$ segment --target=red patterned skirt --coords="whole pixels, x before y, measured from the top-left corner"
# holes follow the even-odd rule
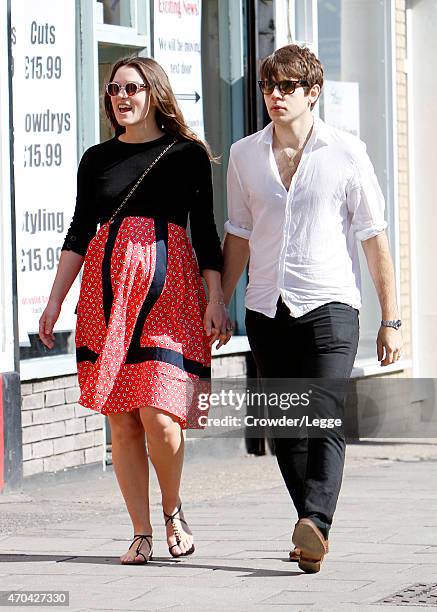
[[[104,414],[128,412],[146,406],[158,408],[177,417],[183,428],[195,426],[195,412],[189,411],[198,388],[210,375],[211,350],[203,326],[206,298],[198,267],[191,244],[183,227],[158,219],[143,217],[128,217],[102,225],[90,243],[85,257],[77,315],[76,338],[76,354],[79,384],[81,392],[79,404]]]

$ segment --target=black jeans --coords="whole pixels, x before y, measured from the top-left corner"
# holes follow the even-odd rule
[[[298,318],[291,317],[288,309],[280,297],[275,318],[271,318],[251,310],[246,309],[246,326],[248,338],[257,367],[259,377],[267,379],[282,378],[310,378],[349,379],[357,351],[359,332],[358,311],[347,305],[337,302],[328,303]],[[342,430],[337,429],[319,437],[278,437],[274,439],[277,460],[285,482],[299,517],[311,517],[327,536],[331,525],[341,486],[345,455],[345,439]]]

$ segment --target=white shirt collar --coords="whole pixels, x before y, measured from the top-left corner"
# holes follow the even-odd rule
[[[329,142],[328,133],[330,129],[328,125],[317,116],[314,115],[313,133],[311,139],[314,143],[317,139],[327,143]],[[259,132],[258,142],[270,145],[272,144],[273,136],[273,122],[271,122]]]

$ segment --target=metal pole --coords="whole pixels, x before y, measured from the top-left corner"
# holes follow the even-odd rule
[[[16,239],[16,225],[14,175],[14,137],[13,108],[12,69],[13,65],[12,42],[11,9],[11,0],[7,0],[7,27],[8,49],[8,67],[9,117],[10,132],[9,147],[10,171],[10,195],[11,217],[12,276],[12,305],[14,340],[14,370],[19,373],[20,371],[20,361],[18,319],[18,299],[17,276]]]
[[[1,396],[0,400],[1,420],[1,453],[2,472],[0,487],[4,486],[10,489],[20,486],[22,478],[22,439],[21,416],[21,390],[19,369],[20,365],[18,321],[18,305],[16,247],[16,226],[14,189],[13,142],[13,115],[12,74],[13,66],[11,12],[11,0],[7,0],[1,11],[6,11],[6,30],[2,30],[2,36],[6,33],[7,43],[8,79],[8,88],[6,104],[8,108],[9,128],[4,126],[10,133],[8,154],[9,158],[9,165],[8,169],[10,180],[10,210],[8,215],[10,223],[11,261],[10,276],[8,273],[9,292],[12,297],[12,321],[13,371],[1,373]]]

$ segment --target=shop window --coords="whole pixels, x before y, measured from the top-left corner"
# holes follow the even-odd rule
[[[16,256],[17,290],[20,367],[21,378],[42,376],[38,358],[57,356],[56,362],[72,363],[74,355],[74,311],[78,295],[78,283],[73,284],[65,299],[55,327],[55,347],[49,351],[41,342],[38,335],[39,321],[48,301],[63,243],[74,208],[77,152],[77,112],[76,97],[77,87],[75,19],[76,8],[74,3],[70,2],[61,7],[61,3],[39,3],[29,12],[21,10],[17,3],[12,3],[11,10],[13,69],[12,90],[13,124],[10,128],[13,135],[14,198],[16,224]]]
[[[126,27],[132,27],[136,24],[133,23],[135,1],[127,0],[103,0],[103,2],[99,2],[102,6],[101,10],[103,13],[103,23],[110,25],[116,25]]]
[[[98,41],[116,45],[132,46],[138,48],[145,48],[150,38],[150,28],[151,0],[103,0],[95,3],[95,25],[96,23],[95,35]]]
[[[198,103],[202,104],[205,137],[220,162],[213,165],[213,172],[215,215],[218,231],[222,237],[224,223],[227,217],[226,200],[226,176],[229,151],[231,144],[247,134],[245,113],[246,79],[246,38],[245,34],[246,2],[242,0],[211,0],[202,4],[201,39],[202,96]],[[134,54],[147,54],[147,48],[140,49],[126,42],[125,44],[112,44],[110,35],[105,41],[103,28],[99,36],[98,54],[99,72],[99,91],[102,92],[103,83],[108,77],[111,64],[123,55]],[[231,314],[236,323],[236,332],[244,335],[244,294],[247,281],[244,276],[237,289],[231,307]],[[101,112],[100,119],[100,141],[113,137],[112,130]],[[125,41],[130,40],[127,34]]]
[[[63,52],[75,55],[76,51],[80,51],[81,59],[76,65],[78,101],[77,114],[77,123],[73,126],[77,137],[79,159],[85,149],[99,141],[99,120],[97,107],[100,107],[102,84],[110,64],[121,56],[136,53],[149,53],[150,4],[148,0],[109,0],[102,2],[87,0],[77,0],[81,7],[80,14],[81,22],[76,25],[76,48],[71,42]],[[47,349],[40,341],[34,327],[30,334],[25,325],[20,325],[20,344],[21,374],[23,380],[66,373],[75,371],[74,314],[64,321],[59,320],[55,328],[53,349]],[[40,266],[38,253],[32,260],[30,252],[25,244],[19,264],[23,267],[32,265]],[[60,231],[55,256],[48,259],[50,266],[54,258],[58,258],[64,235],[71,217],[65,218],[65,227]],[[100,141],[112,136],[103,120],[100,127]],[[76,156],[67,162],[72,169],[77,163]],[[68,186],[68,198],[74,198],[74,189]],[[43,310],[44,305],[38,305],[39,313]],[[70,98],[76,100],[75,91]],[[91,99],[95,101],[95,106],[89,103]],[[98,64],[98,72],[93,68]]]
[[[386,218],[389,223],[388,233],[394,248],[393,197],[394,182],[392,137],[393,131],[392,104],[390,18],[389,3],[372,0],[318,0],[318,55],[324,67],[325,84],[320,103],[320,116],[328,123],[357,135],[364,141],[386,200]],[[380,320],[380,309],[375,289],[372,282],[361,247],[359,246],[361,264],[363,305],[360,315],[360,340],[358,358],[376,360],[375,343]]]
[[[232,143],[246,135],[245,99],[247,82],[246,67],[247,52],[246,47],[247,43],[245,29],[246,3],[241,0],[211,0],[202,4],[202,61],[203,105],[205,136],[215,155],[219,157],[219,164],[213,164],[215,215],[218,231],[222,237],[224,223],[227,217],[226,194],[226,179],[229,151]],[[244,295],[247,279],[245,273],[236,290],[230,309],[231,316],[236,323],[236,335],[245,334],[244,319]]]
[[[294,0],[294,34],[293,39],[297,41],[305,41],[307,44],[312,45],[315,37],[315,29],[317,14],[317,6],[314,0]]]

